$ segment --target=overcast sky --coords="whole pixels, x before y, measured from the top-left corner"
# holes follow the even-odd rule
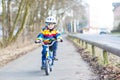
[[[113,10],[112,12],[113,8],[112,3],[115,2],[120,2],[120,0],[86,0],[86,1],[90,6],[90,25],[94,27],[94,26],[97,27],[113,27]],[[1,2],[0,4],[0,14],[1,12]]]
[[[112,12],[113,8],[112,3],[115,2],[120,2],[120,0],[85,0],[89,3],[90,7],[90,24],[91,26],[100,27],[113,27],[113,10]]]

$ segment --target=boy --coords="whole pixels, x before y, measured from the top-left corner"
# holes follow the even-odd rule
[[[58,30],[55,30],[56,19],[54,17],[50,16],[51,17],[47,17],[45,21],[46,26],[45,27],[45,28],[41,30],[41,31],[37,37],[36,42],[35,40],[36,44],[38,42],[42,42],[42,41],[46,44],[51,43],[51,40],[55,40],[63,42],[62,41],[62,37],[59,35],[61,34],[56,31]],[[42,48],[43,46],[42,55],[42,64],[41,68],[42,70],[45,66],[44,65],[44,61],[46,57],[45,54],[46,56],[46,46],[43,45]],[[52,49],[53,53],[53,57],[56,61],[57,60],[56,56],[57,42],[55,42],[50,48]]]

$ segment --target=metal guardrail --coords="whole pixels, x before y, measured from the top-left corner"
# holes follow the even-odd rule
[[[86,45],[87,48],[87,43],[91,45],[92,45],[92,51],[93,57],[95,53],[95,49],[94,48],[95,46],[100,48],[103,49],[103,54],[104,64],[108,64],[108,59],[107,52],[109,52],[120,57],[120,49],[115,48],[111,46],[109,46],[105,44],[101,44],[93,41],[88,41],[90,40],[80,38],[76,36],[70,35],[68,36],[74,39],[77,39],[80,44],[80,40],[82,42],[82,46],[84,41]]]

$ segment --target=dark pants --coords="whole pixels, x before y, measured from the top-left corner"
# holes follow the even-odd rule
[[[51,47],[50,45],[50,50],[53,51],[53,57],[57,56],[56,55],[56,53],[58,42],[55,42]],[[42,48],[43,46],[42,53],[42,67],[44,65],[44,61],[46,57],[46,49],[47,47],[43,45]]]

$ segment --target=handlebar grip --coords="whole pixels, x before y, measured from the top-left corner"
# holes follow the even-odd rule
[[[61,42],[63,42],[62,38],[60,41]]]
[[[39,41],[35,41],[35,43],[41,43],[41,41],[37,42]]]
[[[33,41],[36,43],[37,43],[37,41]]]

